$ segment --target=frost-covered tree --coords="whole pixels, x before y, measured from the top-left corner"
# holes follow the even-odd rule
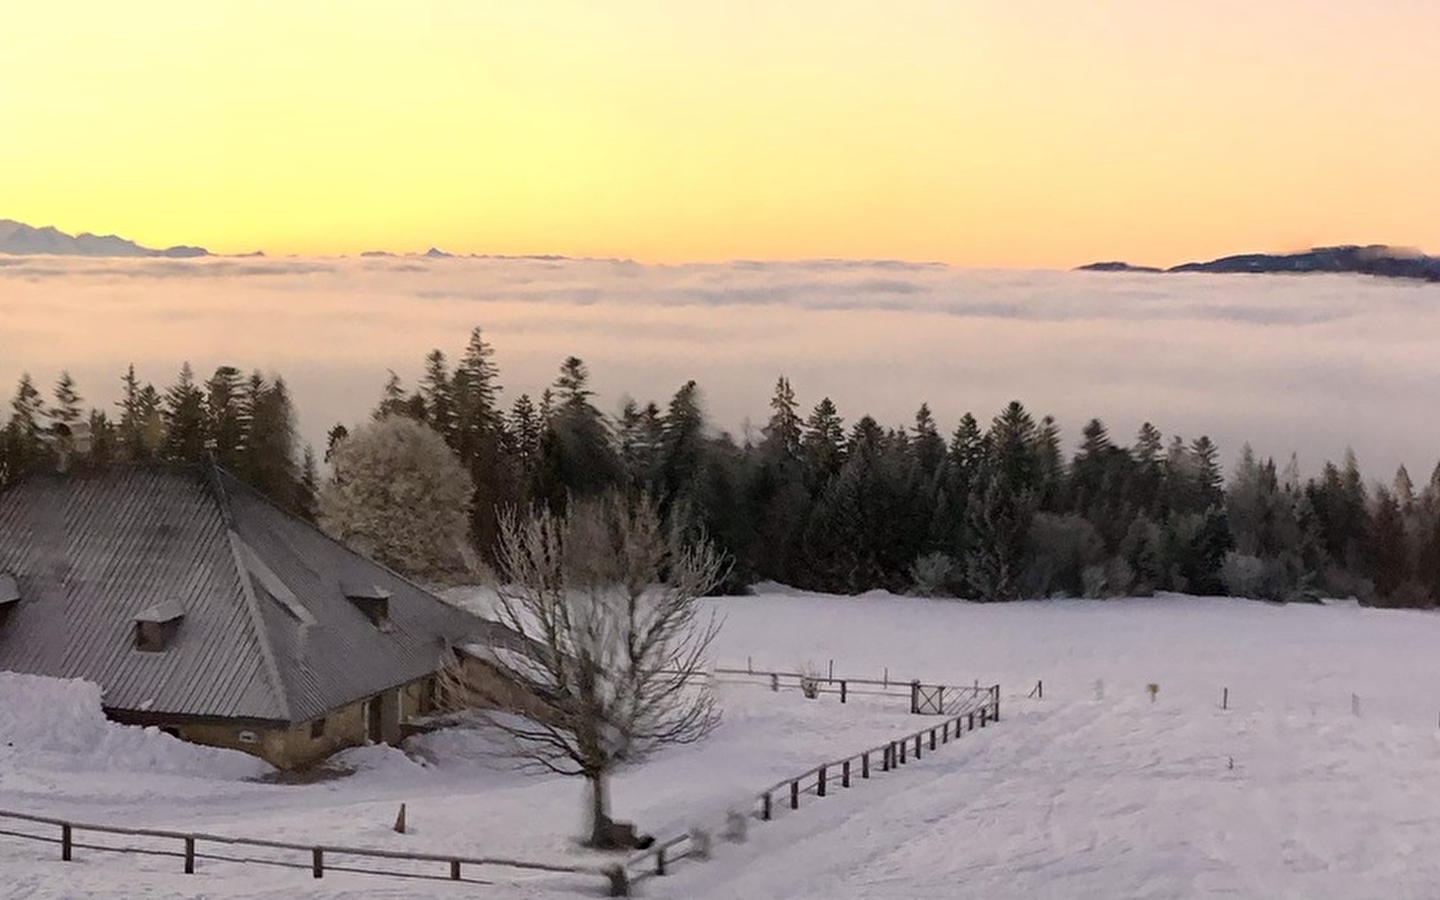
[[[443,580],[466,570],[468,515],[474,489],[469,476],[438,432],[405,416],[391,416],[365,424],[337,443],[331,455],[331,472],[318,495],[318,522],[325,531],[359,551],[399,571],[422,579]]]
[[[511,739],[513,754],[531,769],[585,778],[589,788],[589,844],[603,848],[614,844],[609,815],[609,776],[620,763],[639,761],[663,746],[699,741],[719,723],[719,710],[702,676],[719,621],[703,615],[697,603],[723,576],[724,560],[707,542],[684,543],[676,529],[666,529],[654,504],[613,491],[595,498],[573,500],[562,514],[541,508],[525,518],[512,512],[502,517],[499,540],[496,618],[520,636],[519,651],[499,654],[490,662],[504,678],[497,680],[468,679],[462,666],[449,666],[442,677],[442,697],[450,707],[503,707],[508,697],[491,693],[493,684],[519,685],[531,696],[544,699],[546,714],[525,718],[503,714],[489,714],[489,721]]]

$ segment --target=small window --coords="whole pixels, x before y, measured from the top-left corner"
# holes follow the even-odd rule
[[[312,721],[310,725],[310,735],[311,739],[318,739],[324,736],[325,732],[326,721],[326,717],[321,717]]]
[[[136,622],[136,649],[147,652],[159,652],[165,650],[165,644],[162,623],[145,621]]]

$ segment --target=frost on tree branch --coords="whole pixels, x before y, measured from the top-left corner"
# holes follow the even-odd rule
[[[705,616],[695,602],[716,585],[726,569],[723,557],[707,541],[685,542],[677,531],[665,528],[652,502],[612,493],[593,500],[573,500],[564,516],[542,509],[524,517],[511,513],[502,517],[498,545],[497,619],[519,637],[508,647],[478,650],[479,658],[456,657],[441,675],[441,699],[449,708],[490,708],[487,719],[510,739],[514,755],[527,767],[586,778],[592,789],[591,843],[601,847],[610,844],[606,776],[620,762],[638,761],[661,746],[699,741],[719,723],[719,711],[705,677],[708,650],[720,627],[713,613]]]
[[[429,580],[447,580],[471,568],[467,543],[468,518],[474,487],[469,476],[439,434],[420,422],[393,414],[365,426],[337,443],[331,460],[332,472],[318,495],[319,521],[324,531],[380,562],[408,575]]]

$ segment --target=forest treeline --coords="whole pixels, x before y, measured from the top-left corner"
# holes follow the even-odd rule
[[[706,535],[731,557],[728,591],[770,580],[819,591],[852,594],[872,589],[989,601],[1058,596],[1106,597],[1174,591],[1289,601],[1348,595],[1376,605],[1430,607],[1440,602],[1440,469],[1418,490],[1402,466],[1390,484],[1367,484],[1352,453],[1303,482],[1294,463],[1258,458],[1246,446],[1226,479],[1213,441],[1164,435],[1148,422],[1131,438],[1112,436],[1098,419],[1083,425],[1077,449],[1067,454],[1057,423],[1013,401],[986,421],[966,413],[953,429],[941,427],[923,402],[906,427],[887,427],[865,414],[848,423],[829,397],[803,408],[786,377],[777,379],[764,428],[743,443],[707,423],[698,384],[688,381],[664,402],[626,400],[614,416],[597,409],[586,365],[577,357],[565,359],[553,384],[536,397],[523,393],[505,407],[493,349],[476,328],[455,360],[434,349],[412,390],[392,371],[381,391],[373,417],[406,416],[440,434],[474,483],[469,536],[480,556],[490,558],[502,509],[540,504],[559,509],[571,498],[617,489],[651,497],[671,526]],[[295,514],[314,519],[320,467],[309,447],[299,447],[293,407],[284,379],[224,366],[200,383],[186,364],[173,385],[160,390],[126,372],[115,410],[86,409],[74,382],[63,373],[47,401],[28,375],[20,380],[0,442],[0,484],[29,472],[124,463],[215,460]],[[326,457],[349,432],[339,424],[330,431]]]

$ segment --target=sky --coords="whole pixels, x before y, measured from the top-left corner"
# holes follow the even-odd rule
[[[894,258],[991,267],[1067,267],[1102,258],[1163,265],[1246,250],[1291,250],[1324,243],[1380,242],[1440,250],[1440,119],[1432,114],[1440,75],[1440,5],[1428,0],[1004,0],[735,0],[707,3],[655,0],[480,2],[473,0],[183,0],[10,4],[0,36],[0,217],[77,232],[117,233],[149,245],[200,244],[220,253],[346,254],[375,249],[616,257],[659,262],[826,258]]]
[[[413,389],[431,348],[457,359],[475,325],[494,347],[506,409],[522,392],[538,398],[570,354],[586,361],[600,410],[615,415],[626,396],[663,406],[687,380],[696,380],[709,425],[742,439],[764,426],[777,377],[789,378],[805,415],[828,395],[849,427],[867,413],[886,427],[908,427],[923,401],[948,435],[967,411],[986,424],[1013,399],[1037,416],[1055,415],[1067,453],[1073,452],[1090,417],[1100,417],[1117,443],[1130,445],[1143,421],[1189,442],[1204,433],[1219,445],[1227,473],[1245,443],[1283,467],[1293,452],[1307,477],[1353,448],[1366,477],[1387,483],[1403,462],[1417,485],[1428,483],[1440,452],[1440,421],[1431,414],[1440,377],[1440,285],[1346,275],[1123,274],[963,268],[935,264],[831,261],[663,265],[601,260],[419,258],[130,260],[0,256],[0,393],[8,397],[25,371],[49,397],[63,367],[71,372],[87,405],[113,410],[127,365],[163,390],[187,359],[201,379],[223,364],[284,375],[295,400],[302,439],[322,449],[329,426],[367,421],[391,368]]]

